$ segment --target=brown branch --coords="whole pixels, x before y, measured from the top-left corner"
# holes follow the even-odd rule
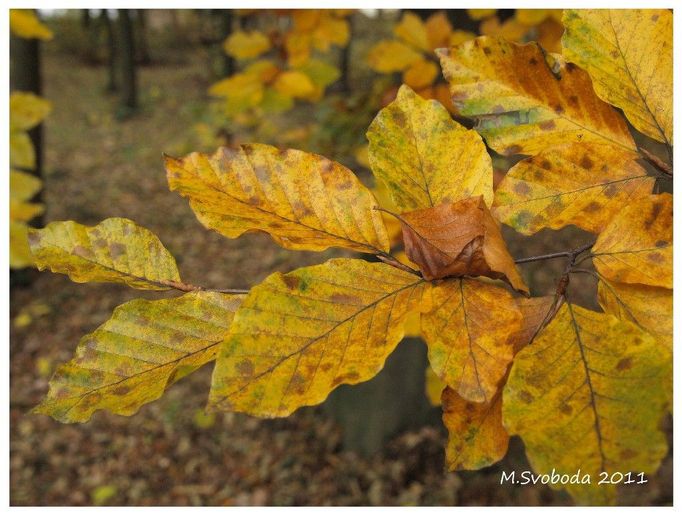
[[[592,242],[571,250],[563,251],[541,255],[532,256],[514,260],[516,264],[520,264],[564,257],[571,258],[573,262],[579,255],[588,250],[595,244]]]
[[[667,175],[672,176],[673,172],[672,166],[662,160],[646,149],[642,148],[638,148],[639,152],[647,162],[648,162],[660,171]]]

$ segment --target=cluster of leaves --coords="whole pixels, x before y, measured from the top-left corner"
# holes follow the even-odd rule
[[[503,38],[509,41],[520,42],[536,41],[546,50],[552,52],[561,52],[561,38],[564,29],[562,23],[562,9],[516,9],[513,16],[501,22],[496,9],[468,9],[469,17],[475,20],[481,20],[478,31],[482,35],[495,36]]]
[[[231,239],[251,231],[266,232],[285,249],[319,251],[335,246],[375,257],[375,261],[349,257],[270,276],[246,293],[211,291],[183,283],[172,256],[152,233],[125,219],[108,219],[91,228],[71,222],[54,222],[30,233],[31,248],[39,268],[67,274],[75,281],[111,281],[146,290],[177,289],[185,295],[156,301],[134,300],[118,307],[110,320],[80,341],[74,359],[57,369],[38,411],[65,422],[86,421],[97,409],[127,415],[160,396],[169,385],[215,359],[208,408],[242,412],[261,417],[285,417],[300,407],[320,403],[340,384],[356,384],[374,377],[402,338],[409,320],[417,318],[433,372],[442,384],[443,420],[450,433],[446,453],[450,469],[478,469],[503,458],[511,434],[520,435],[532,466],[538,473],[582,471],[596,480],[600,471],[655,472],[668,447],[659,425],[671,405],[672,263],[672,195],[652,193],[655,180],[640,163],[644,151],[636,145],[623,116],[609,102],[621,108],[634,127],[662,143],[671,143],[671,12],[658,11],[566,11],[565,56],[544,53],[537,44],[520,45],[487,35],[438,52],[458,114],[477,120],[476,129],[465,129],[435,100],[425,100],[406,85],[368,128],[369,164],[391,201],[383,207],[350,170],[319,155],[255,144],[165,160],[169,188],[186,197],[201,224]],[[529,291],[501,235],[499,221],[525,234],[573,224],[597,235],[595,242],[552,255],[568,262],[552,296],[528,297]],[[598,278],[600,313],[572,303],[569,277],[585,273]],[[615,485],[564,485],[579,503],[614,503]],[[525,154],[494,192],[492,161],[485,144],[502,154]],[[399,221],[407,260],[393,254],[382,212],[388,210]],[[619,42],[633,32],[633,23],[643,42],[622,53]],[[592,258],[595,270],[578,267]]]
[[[315,50],[322,56],[328,54],[333,47],[341,48],[347,45],[350,33],[347,17],[351,11],[345,10],[283,10],[265,14],[262,16],[274,16],[274,26],[267,34],[257,30],[233,32],[224,42],[224,51],[239,62],[242,67],[240,71],[212,85],[209,94],[223,99],[223,113],[229,117],[244,121],[287,111],[293,107],[296,100],[319,101],[327,87],[340,77],[339,69],[322,58],[314,57]],[[278,28],[283,25],[289,26],[285,31]]]
[[[36,168],[36,156],[34,147],[28,132],[41,123],[51,110],[51,103],[29,92],[12,92],[10,99],[10,268],[25,268],[33,263],[27,240],[28,222],[44,212],[44,205],[30,201],[42,189],[42,181],[30,172]],[[10,29],[17,37],[47,40],[52,39],[52,32],[40,21],[32,10],[20,10],[12,9],[10,13]]]

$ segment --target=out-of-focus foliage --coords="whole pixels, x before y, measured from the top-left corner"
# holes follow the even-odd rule
[[[30,9],[10,9],[10,29],[13,34],[21,38],[32,39],[48,40],[52,39],[53,35],[52,31],[44,24],[40,21],[34,11]]]

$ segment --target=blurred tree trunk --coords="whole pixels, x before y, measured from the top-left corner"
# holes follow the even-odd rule
[[[117,66],[116,45],[114,29],[107,9],[101,9],[100,18],[101,23],[104,27],[105,33],[107,54],[106,58],[107,64],[108,76],[106,88],[106,92],[115,92],[118,90],[117,81]]]
[[[220,45],[222,56],[222,76],[225,77],[231,76],[235,71],[235,60],[225,52],[223,51],[222,46],[223,41],[232,33],[232,30],[234,18],[234,11],[230,9],[221,10],[221,19],[220,17],[221,25],[220,29],[221,37]]]
[[[131,18],[129,9],[118,9],[118,23],[119,27],[118,36],[119,62],[121,75],[120,100],[123,115],[128,115],[135,111],[138,106],[137,89],[137,73],[135,61],[135,48],[133,24]]]
[[[333,391],[324,405],[325,411],[341,425],[343,434],[343,446],[346,451],[353,451],[368,456],[378,452],[388,440],[407,430],[419,428],[428,424],[438,424],[440,411],[430,405],[425,393],[425,373],[428,363],[425,346],[419,338],[405,338],[390,356],[381,372],[370,381],[356,385],[343,385]]]
[[[147,38],[147,29],[146,10],[142,9],[136,9],[136,20],[137,44],[138,62],[143,65],[149,65],[151,62],[151,58],[149,52]]]
[[[94,65],[97,61],[96,48],[97,50],[97,29],[96,25],[92,23],[92,17],[89,9],[81,9],[81,23],[83,31],[85,35],[86,41],[82,56],[84,62],[89,65]]]
[[[349,36],[348,43],[345,47],[341,49],[339,66],[341,75],[338,81],[330,87],[330,91],[337,92],[347,95],[351,95],[351,83],[350,79],[351,61],[351,48],[353,41],[354,18],[352,14],[346,18],[349,25]]]

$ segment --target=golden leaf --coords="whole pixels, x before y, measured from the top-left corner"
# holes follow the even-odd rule
[[[328,52],[331,46],[343,47],[347,44],[350,36],[350,32],[348,22],[344,19],[335,17],[323,11],[318,24],[313,31],[312,36],[312,43],[314,47],[322,52]]]
[[[427,366],[425,372],[425,379],[426,395],[429,402],[432,406],[436,407],[441,405],[441,396],[444,390],[447,386],[437,375],[430,366]]]
[[[518,22],[524,25],[529,26],[534,26],[539,24],[549,17],[550,14],[548,9],[516,9],[514,16]]]
[[[44,24],[40,21],[32,9],[10,9],[10,29],[12,33],[19,37],[29,39],[50,40],[54,37],[52,31]]]
[[[239,30],[231,33],[224,43],[224,49],[227,54],[237,59],[252,59],[257,57],[266,52],[270,49],[271,45],[269,38],[264,34],[258,31],[253,31],[247,32]]]
[[[437,48],[446,47],[451,44],[451,37],[453,30],[445,12],[441,11],[429,16],[425,23],[425,28],[427,35],[429,49],[434,50]]]
[[[10,220],[10,258],[9,260],[11,268],[18,269],[30,266],[34,264],[34,260],[28,242],[28,228],[27,223]]]
[[[394,27],[393,32],[399,39],[420,50],[427,51],[431,50],[425,24],[419,17],[413,13],[405,11],[399,23]]]
[[[45,208],[43,204],[26,202],[10,198],[10,219],[16,221],[21,221],[26,222],[30,221],[35,217],[43,213]]]
[[[528,27],[520,23],[517,19],[513,17],[501,22],[497,16],[493,16],[481,22],[480,28],[480,32],[482,35],[499,37],[508,41],[522,41],[528,31]]]
[[[31,170],[35,168],[36,163],[35,150],[31,140],[27,132],[23,131],[10,131],[10,163],[11,167],[27,169]]]
[[[92,228],[70,221],[51,222],[44,229],[29,229],[29,242],[37,267],[41,270],[49,268],[52,272],[66,274],[75,282],[109,282],[120,283],[143,290],[167,290],[180,281],[180,276],[174,258],[152,232],[125,218],[108,218]]]
[[[467,13],[472,20],[481,20],[489,17],[494,15],[497,11],[497,9],[467,9]]]
[[[611,145],[592,143],[575,143],[546,149],[535,156],[521,161],[511,168],[497,188],[493,205],[493,214],[502,222],[509,225],[522,234],[530,235],[544,228],[559,229],[570,224],[595,233],[600,232],[625,205],[634,199],[651,194],[655,179],[647,174],[645,169],[637,163],[638,154]]]
[[[407,45],[395,40],[382,40],[371,48],[368,54],[367,59],[369,66],[374,70],[381,73],[390,73],[404,70],[414,63],[422,58],[421,54],[417,52]]]
[[[583,9],[579,10],[565,10],[563,20],[566,30],[562,40],[565,58],[584,68],[592,78],[595,91],[600,98],[622,109],[628,119],[637,130],[659,141],[672,145],[673,122],[673,72],[672,59],[673,53],[672,30],[673,18],[672,11],[667,9]]]
[[[409,312],[418,309],[427,284],[419,278],[385,264],[349,259],[335,259],[320,265],[302,268],[287,274],[275,273],[258,286],[253,287],[235,316],[229,336],[221,347],[214,372],[209,404],[210,409],[244,412],[261,417],[285,417],[300,407],[321,403],[334,388],[341,384],[354,384],[368,380],[381,370],[387,357],[394,349],[403,336],[403,322]]]
[[[181,159],[167,157],[165,162],[170,188],[190,199],[190,205],[202,224],[230,238],[235,238],[248,231],[263,231],[269,233],[277,243],[288,249],[320,251],[332,247],[343,247],[362,252],[377,253],[389,250],[388,239],[375,199],[350,170],[321,156],[296,150],[281,151],[274,147],[259,144],[243,145],[238,149],[219,148],[213,155],[193,153]]]
[[[429,280],[443,278],[449,276],[484,276],[494,279],[502,279],[519,291],[528,293],[528,289],[525,285],[507,248],[497,223],[491,215],[481,196],[468,198],[454,203],[445,203],[438,206],[405,213],[400,216],[403,232],[406,254],[414,263],[418,264],[425,278]]]
[[[277,76],[273,85],[274,89],[281,94],[289,96],[293,98],[305,98],[315,93],[316,89],[310,78],[305,74],[299,71],[286,71]]]
[[[75,358],[60,367],[51,380],[49,393],[33,412],[48,415],[59,421],[67,423],[87,421],[96,410],[107,410],[115,414],[132,415],[143,405],[159,398],[169,386],[215,358],[219,347],[226,335],[235,312],[244,296],[205,292],[191,292],[180,297],[153,301],[136,299],[116,308],[111,318],[96,330],[82,338],[76,350]]]
[[[396,99],[379,113],[368,129],[370,163],[375,176],[386,185],[398,209],[404,211],[430,207],[446,202],[451,202],[481,194],[489,204],[492,200],[492,166],[490,157],[480,136],[474,130],[468,130],[453,120],[445,108],[436,102],[424,100],[407,86],[401,86]]]
[[[16,170],[10,170],[10,198],[19,201],[26,201],[31,199],[35,194],[39,192],[42,187],[42,181],[37,176]]]
[[[592,250],[594,265],[598,271],[607,281],[672,288],[672,246],[673,236],[672,195],[665,193],[658,195],[651,195],[634,201],[621,209],[599,236]]]
[[[478,280],[468,279],[453,279],[437,284],[431,289],[432,309],[423,314],[421,320],[421,330],[428,347],[429,362],[436,373],[446,384],[468,401],[485,402],[492,399],[514,356],[514,342],[512,338],[521,328],[522,315],[512,295],[504,288]]]
[[[38,125],[48,116],[52,109],[52,104],[48,101],[30,92],[16,91],[11,93],[10,98],[10,126],[11,130],[27,131]]]
[[[508,431],[522,438],[532,467],[537,473],[547,474],[555,470],[559,475],[580,473],[591,475],[592,484],[549,484],[558,489],[566,488],[580,503],[594,504],[613,503],[615,494],[615,484],[598,485],[599,473],[604,471],[608,473],[632,471],[654,473],[667,450],[666,437],[659,427],[667,401],[667,380],[671,362],[670,357],[651,337],[630,323],[622,322],[610,315],[594,312],[566,303],[533,343],[516,356],[504,391],[503,420]]]
[[[558,308],[558,299],[552,296],[541,296],[543,297],[521,298],[516,298],[515,301],[522,315],[522,319],[521,326],[518,332],[514,333],[511,338],[514,344],[515,354],[532,342],[542,328],[550,322]]]
[[[521,45],[490,37],[480,37],[456,47],[439,51],[444,76],[448,80],[454,104],[461,115],[476,118],[478,122],[477,129],[493,149],[505,155],[511,155],[520,153],[533,155],[553,145],[574,142],[591,142],[608,143],[630,150],[637,150],[624,120],[616,110],[595,96],[589,76],[574,64],[566,63],[558,56],[548,55],[549,64],[537,43]]]
[[[498,391],[491,400],[485,403],[473,403],[460,396],[452,389],[447,387],[442,394],[443,404],[443,422],[448,431],[448,441],[446,447],[446,461],[449,471],[462,470],[476,470],[493,464],[502,459],[507,452],[509,437],[502,423],[502,390]]]
[[[407,69],[403,73],[403,83],[416,90],[431,85],[438,75],[439,74],[439,70],[436,64],[425,59],[420,59],[414,63]]]

